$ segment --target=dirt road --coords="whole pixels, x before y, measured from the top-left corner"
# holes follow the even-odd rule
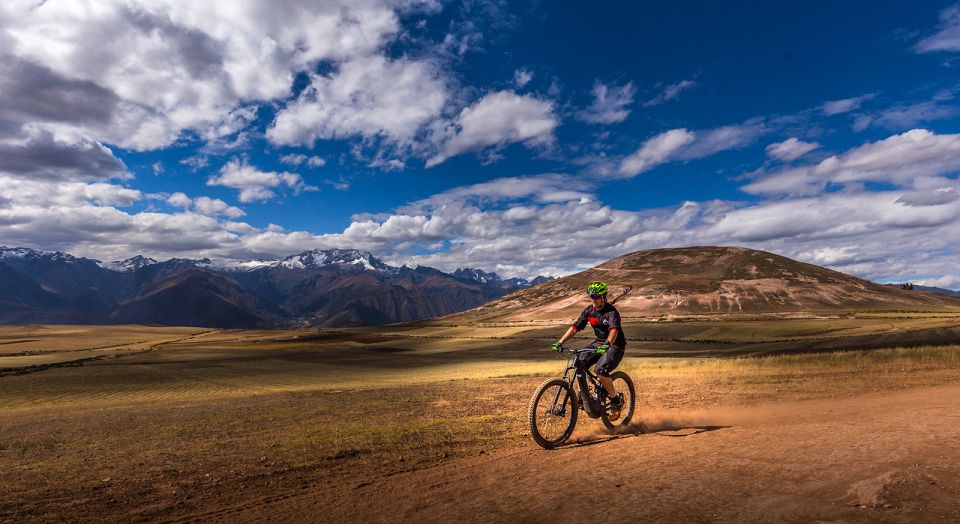
[[[573,444],[549,453],[531,445],[443,463],[438,466],[345,485],[312,486],[296,493],[256,500],[222,511],[194,516],[213,520],[348,521],[505,521],[546,522],[569,521],[616,522],[649,520],[694,522],[793,521],[868,521],[877,522],[956,521],[960,518],[960,386],[946,386],[844,398],[695,412],[668,412],[643,415],[643,429],[614,437],[578,431]]]

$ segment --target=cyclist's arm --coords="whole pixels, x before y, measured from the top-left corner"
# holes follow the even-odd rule
[[[616,328],[611,328],[606,341],[606,344],[610,345],[614,344],[617,338],[618,333],[618,329]]]
[[[571,326],[572,327],[569,327],[565,334],[560,338],[558,342],[562,345],[564,343],[575,335],[577,331],[575,327]]]

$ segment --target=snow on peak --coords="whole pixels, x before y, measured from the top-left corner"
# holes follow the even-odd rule
[[[468,268],[461,268],[456,270],[453,274],[454,277],[463,280],[467,280],[484,284],[500,282],[501,278],[494,272],[487,273],[480,269]]]
[[[60,251],[52,252],[48,252],[40,251],[28,248],[19,247],[9,248],[11,247],[0,246],[0,260],[11,258],[22,258],[28,260],[34,260],[42,258],[52,261],[62,261],[70,263],[78,261],[77,258],[69,254]]]
[[[136,271],[144,267],[156,264],[159,262],[152,258],[136,255],[136,256],[120,261],[109,262],[102,265],[105,269],[121,272],[127,272]]]
[[[327,250],[316,249],[289,256],[279,262],[280,266],[292,269],[313,269],[337,264],[356,265],[368,270],[372,270],[392,272],[396,269],[384,263],[375,257],[371,253],[354,249],[331,249]]]
[[[42,253],[32,249],[28,248],[16,247],[12,248],[4,246],[0,246],[0,259],[13,258],[30,258],[39,257]]]

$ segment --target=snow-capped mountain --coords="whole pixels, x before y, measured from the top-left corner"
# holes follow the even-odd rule
[[[487,273],[480,269],[468,268],[460,268],[453,272],[453,277],[463,280],[484,284],[500,282],[501,278],[494,272]]]
[[[54,261],[75,262],[79,259],[69,254],[58,251],[54,252],[47,252],[21,247],[12,247],[0,246],[0,260],[11,259],[20,259],[29,260],[44,259],[50,261]]]
[[[381,261],[368,252],[352,249],[331,249],[327,250],[315,249],[288,256],[277,264],[288,269],[315,269],[337,264],[356,265],[366,269],[395,273],[398,269]]]
[[[520,288],[527,287],[545,282],[553,279],[553,277],[537,276],[533,280],[529,280],[522,278],[516,278],[502,279],[496,272],[486,272],[482,270],[473,268],[459,268],[451,274],[456,278],[465,281],[478,283],[484,285],[494,285],[507,288]]]
[[[152,258],[145,257],[140,255],[135,256],[121,261],[115,261],[102,264],[102,267],[115,271],[122,272],[128,272],[135,271],[147,266],[153,265],[158,263],[158,261]]]
[[[366,251],[351,249],[315,249],[273,260],[223,260],[172,258],[162,262],[139,254],[127,259],[105,263],[60,252],[48,253],[26,248],[0,247],[0,267],[13,309],[0,310],[0,324],[59,322],[94,324],[135,323],[232,327],[311,325],[324,326],[363,325],[411,321],[463,311],[529,285],[525,279],[502,279],[496,274],[468,268],[453,274],[425,266],[415,268],[391,266]],[[15,304],[31,305],[25,310]]]

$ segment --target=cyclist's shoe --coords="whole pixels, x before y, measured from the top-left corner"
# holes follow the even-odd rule
[[[607,411],[607,419],[610,421],[614,421],[620,418],[623,402],[622,396],[619,394],[614,398],[610,399]]]

